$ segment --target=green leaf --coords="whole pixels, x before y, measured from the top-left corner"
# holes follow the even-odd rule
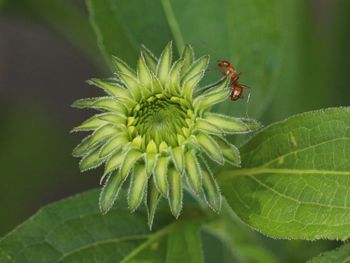
[[[126,178],[128,176],[129,172],[137,161],[142,157],[142,153],[139,151],[135,149],[131,148],[125,155],[123,162],[121,163],[120,172],[121,176]]]
[[[117,113],[103,113],[101,114],[95,115],[90,118],[82,123],[82,124],[72,130],[72,132],[81,131],[89,131],[94,130],[100,127],[109,123],[120,124],[124,122],[125,124],[126,120],[126,117]]]
[[[91,108],[94,104],[94,103],[101,98],[98,97],[96,98],[90,98],[80,99],[73,102],[71,106],[75,108],[83,109],[84,108]]]
[[[284,1],[272,0],[267,2],[254,0],[250,1],[240,0],[220,2],[214,1],[208,1],[204,3],[194,0],[180,0],[176,1],[162,0],[169,3],[169,7],[165,11],[177,45],[181,46],[178,35],[188,43],[192,45],[197,55],[212,53],[212,67],[215,67],[216,60],[223,59],[229,60],[236,67],[239,72],[244,72],[240,80],[253,88],[249,109],[251,114],[260,114],[267,109],[268,104],[271,100],[274,91],[278,86],[279,71],[281,66],[281,60],[283,49],[283,38],[286,30],[283,21],[286,12]],[[236,112],[245,112],[245,102],[233,102],[228,99],[217,107],[222,113],[229,112],[234,108]],[[220,77],[220,72],[213,72],[213,73]],[[166,12],[169,8],[173,12]],[[248,95],[247,91],[244,96]]]
[[[139,86],[140,85],[137,78],[136,73],[133,69],[132,69],[122,60],[115,56],[113,56],[112,59],[113,65],[115,66],[116,72],[121,81],[125,84],[128,90],[134,99],[137,101],[140,99],[141,94]]]
[[[334,250],[323,253],[309,261],[307,262],[310,263],[320,263],[339,262],[345,263],[349,262],[350,258],[350,244],[346,244]]]
[[[126,115],[127,111],[127,110],[124,105],[117,100],[111,97],[102,97],[93,104],[91,108],[97,109],[101,109],[107,111],[113,111],[121,114]]]
[[[204,119],[198,118],[197,118],[195,123],[194,130],[198,130],[206,132],[212,134],[223,134],[223,130],[216,126]]]
[[[151,231],[151,229],[152,229],[154,217],[159,203],[161,199],[161,196],[155,185],[154,180],[149,180],[148,183],[148,188],[146,193],[147,197],[145,200],[145,202],[147,213],[148,225]]]
[[[121,75],[124,76],[126,75],[131,77],[134,79],[136,79],[136,73],[128,64],[118,57],[117,56],[113,56],[112,59],[113,64],[117,73],[119,74],[123,74]],[[127,85],[127,81],[125,81],[126,83]]]
[[[222,152],[219,146],[215,140],[210,136],[204,133],[198,133],[196,136],[197,141],[200,146],[204,151],[207,155],[208,157],[217,162],[222,165],[224,160]]]
[[[195,98],[193,103],[194,107],[197,111],[202,112],[218,103],[228,99],[230,90],[229,92],[228,86],[229,84],[229,80],[227,77],[225,80],[220,82],[207,92],[206,92]]]
[[[226,161],[235,166],[240,167],[241,165],[240,153],[237,147],[232,144],[231,144],[222,138],[218,136],[214,136],[214,137],[220,148]]]
[[[146,171],[148,175],[151,175],[153,173],[156,162],[158,158],[158,155],[153,153],[146,153],[145,155]]]
[[[231,260],[225,262],[253,262],[276,263],[279,261],[273,256],[273,254],[265,248],[261,239],[259,239],[258,233],[254,231],[241,221],[229,206],[224,199],[220,213],[220,214],[207,223],[203,229],[213,235],[225,245],[230,253]]]
[[[206,168],[202,169],[203,183],[203,192],[205,199],[209,205],[215,212],[219,212],[221,207],[221,194],[219,188],[215,179],[211,171],[207,165],[205,163],[201,166]]]
[[[270,126],[260,132],[241,148],[242,169],[233,170],[229,168],[221,172],[218,179],[223,193],[234,210],[242,220],[263,233],[271,237],[314,240],[323,238],[344,240],[350,237],[350,202],[349,196],[350,168],[350,108],[332,108],[298,115]]]
[[[168,181],[167,177],[168,165],[170,158],[168,157],[159,157],[155,165],[153,174],[154,178],[154,181],[157,187],[159,192],[164,196],[167,197],[168,195]]]
[[[118,196],[119,190],[120,192],[121,187],[125,180],[126,179],[121,176],[120,177],[119,171],[115,171],[109,176],[101,192],[99,200],[99,204],[101,212],[101,213],[105,214],[110,210]]]
[[[200,225],[194,223],[192,224],[187,224],[177,231],[170,234],[168,239],[167,246],[167,252],[166,259],[165,263],[171,263],[186,262],[197,263],[204,262],[203,256],[200,239]]]
[[[183,146],[179,146],[175,148],[172,148],[170,153],[172,160],[173,163],[179,172],[182,173],[184,169],[184,156],[183,152],[184,152]]]
[[[81,131],[89,131],[94,130],[106,124],[107,124],[107,122],[103,120],[98,118],[99,117],[95,115],[90,118],[82,123],[82,124],[77,127],[75,127],[72,131],[72,132]]]
[[[137,213],[131,214],[128,209],[125,192],[121,192],[122,197],[117,208],[113,207],[106,216],[100,213],[97,203],[99,190],[93,190],[50,205],[40,210],[32,217],[0,240],[0,263],[14,263],[89,262],[93,263],[108,262],[165,262],[167,258],[171,258],[178,245],[174,241],[174,237],[169,237],[174,233],[185,233],[187,246],[197,254],[190,257],[193,258],[199,257],[199,245],[198,232],[188,230],[197,226],[197,230],[205,216],[196,206],[188,206],[179,220],[173,222],[173,217],[168,213],[158,213],[153,232],[150,231],[146,222],[146,209],[140,209]],[[193,236],[188,236],[191,231]]]
[[[134,171],[132,175],[130,187],[129,189],[128,200],[130,210],[133,211],[137,209],[137,208],[140,204],[146,191],[146,189],[148,177],[146,173],[146,168],[144,164],[139,164],[135,166]]]
[[[190,78],[185,80],[182,85],[182,93],[184,97],[185,98],[190,101],[192,101],[193,93],[195,89],[195,88],[204,75],[204,71],[203,71],[201,72],[200,72]]]
[[[105,170],[104,175],[105,175],[119,168],[123,162],[125,158],[125,153],[122,151],[118,151],[118,150],[114,153],[113,153],[106,163],[105,168]]]
[[[147,46],[141,45],[142,54],[144,57],[146,63],[148,67],[155,76],[157,69],[158,58],[146,47]]]
[[[206,114],[204,119],[214,125],[221,128],[224,132],[228,133],[233,134],[245,133],[253,131],[261,127],[261,124],[255,120],[254,119],[238,118],[229,117],[225,115],[222,115],[213,113],[209,113],[207,114]]]
[[[202,190],[202,177],[201,168],[195,153],[192,149],[192,151],[188,151],[186,152],[184,157],[186,170],[187,179],[192,189],[196,194],[200,194]]]
[[[168,179],[169,185],[169,205],[172,213],[177,219],[180,214],[182,207],[183,192],[182,185],[182,174],[177,170],[173,167],[171,167],[168,172],[168,176],[169,180]]]
[[[72,154],[74,157],[78,157],[82,156],[87,153],[91,144],[91,139],[92,141],[91,135],[90,135],[86,137],[81,141],[81,143],[76,146],[73,150]]]
[[[120,149],[125,145],[127,144],[128,140],[127,136],[125,134],[121,133],[119,133],[107,140],[101,148],[100,153],[100,157],[106,157],[112,153]]]
[[[72,107],[79,108],[91,108],[103,111],[112,111],[125,115],[127,112],[127,110],[123,104],[118,102],[117,100],[111,97],[99,97],[95,98],[79,99],[72,104]]]
[[[79,165],[81,172],[83,172],[97,167],[101,165],[104,161],[104,159],[100,157],[100,145],[98,145],[95,147],[83,157],[79,164]]]
[[[102,120],[103,120],[109,123],[116,124],[122,124],[126,125],[126,121],[127,117],[123,115],[116,113],[115,113],[111,112],[113,113],[103,113],[95,116]]]
[[[103,90],[109,95],[116,97],[116,98],[121,97],[131,99],[131,94],[130,96],[129,92],[122,84],[115,81],[106,80],[100,79],[98,79],[94,78],[96,79],[91,79],[87,81],[88,84],[93,85]]]
[[[168,79],[168,85],[167,85],[170,92],[174,94],[175,93],[179,93],[180,81],[180,77],[179,79],[181,69],[183,64],[183,60],[182,59],[178,59],[173,65],[170,71]]]
[[[138,48],[142,44],[148,47],[152,47],[156,52],[160,52],[163,48],[165,43],[172,39],[171,33],[166,21],[162,7],[159,2],[155,1],[149,2],[145,2],[121,0],[87,0],[88,7],[93,27],[98,38],[99,45],[106,57],[107,61],[110,61],[111,55],[121,57],[126,61],[133,64],[137,59]],[[130,16],[132,13],[132,20]]]
[[[122,20],[115,14],[119,11],[115,4],[116,1],[108,0],[86,0],[86,1],[90,15],[90,20],[96,35],[99,47],[105,57],[107,62],[110,63],[112,55],[119,56],[122,51],[123,53],[123,58],[128,61],[135,61],[137,58],[137,45],[128,37],[128,33],[123,24]],[[121,38],[124,41],[120,41]]]
[[[192,64],[194,59],[194,52],[191,45],[187,44],[184,49],[181,55],[181,58],[183,61],[182,69],[181,74],[182,75],[187,71]]]
[[[142,52],[138,61],[137,70],[137,75],[140,83],[142,83],[146,88],[150,90],[152,86],[152,79],[153,77],[151,71],[147,65],[146,60],[145,62],[145,57]]]
[[[114,135],[112,134],[117,134],[119,130],[118,130],[117,126],[116,128],[113,124],[107,124],[97,129],[91,136],[90,146],[106,138],[107,137]]]
[[[172,61],[172,42],[169,42],[165,48],[164,49],[159,59],[157,67],[157,76],[161,82],[162,83],[164,84],[167,83],[171,67]]]
[[[188,81],[190,79],[194,77],[194,76],[205,72],[208,66],[209,60],[209,56],[203,56],[194,61],[193,63],[188,69],[184,75],[181,81],[184,83]]]

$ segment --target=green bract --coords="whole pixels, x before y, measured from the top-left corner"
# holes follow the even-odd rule
[[[72,106],[79,108],[92,108],[101,111],[77,127],[72,131],[93,131],[73,151],[73,156],[82,157],[79,168],[83,171],[105,164],[105,170],[100,182],[108,176],[100,196],[100,208],[103,214],[111,208],[118,195],[119,190],[128,177],[130,178],[128,197],[130,211],[135,211],[144,199],[148,212],[148,220],[151,227],[158,202],[162,197],[168,199],[172,214],[178,218],[182,207],[183,189],[186,185],[200,198],[206,201],[213,210],[219,211],[221,204],[221,195],[217,184],[207,162],[206,156],[221,165],[228,162],[236,166],[240,166],[240,158],[238,149],[223,138],[225,134],[247,133],[260,126],[255,120],[234,118],[209,112],[211,106],[229,98],[229,77],[205,88],[200,88],[199,83],[206,71],[209,61],[208,55],[195,60],[191,46],[187,45],[179,59],[172,63],[172,45],[170,41],[158,59],[143,46],[136,72],[120,59],[115,57],[113,59],[117,78],[108,80],[92,79],[90,83],[104,90],[108,96],[78,100]]]

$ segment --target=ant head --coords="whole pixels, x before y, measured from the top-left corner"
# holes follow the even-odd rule
[[[217,63],[218,61],[218,66],[221,67],[230,67],[231,65],[232,64],[228,61],[224,60],[218,60]]]

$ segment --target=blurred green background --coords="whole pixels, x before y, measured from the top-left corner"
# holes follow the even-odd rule
[[[71,151],[83,136],[69,134],[70,129],[88,117],[92,112],[71,109],[70,105],[75,99],[100,95],[98,90],[87,85],[84,80],[98,76],[109,76],[109,67],[98,47],[93,28],[90,24],[88,11],[84,1],[72,0],[0,0],[0,168],[0,236],[4,235],[44,205],[67,196],[98,186],[100,170],[80,175],[77,160],[71,156]],[[109,32],[116,43],[106,47],[107,51],[116,54],[134,66],[139,42],[145,44],[157,53],[173,37],[178,45],[184,42],[192,44],[198,54],[209,53],[214,61],[218,59],[229,59],[243,71],[242,80],[253,87],[252,98],[249,106],[252,116],[267,124],[301,112],[333,106],[349,105],[350,91],[348,83],[350,74],[350,0],[287,0],[278,5],[278,23],[272,22],[264,30],[271,36],[270,41],[265,41],[264,34],[260,34],[259,20],[251,20],[251,15],[264,13],[268,20],[272,1],[231,1],[237,4],[234,9],[227,9],[224,1],[215,1],[216,10],[212,9],[213,1],[178,1],[171,10],[166,6],[172,1],[118,1],[116,16],[125,34]],[[326,249],[334,247],[337,243],[322,241],[314,242],[280,241],[261,238],[264,245],[273,251],[282,262],[295,262],[302,261]],[[204,236],[207,259],[225,258],[225,249],[216,242],[213,237]],[[234,108],[236,116],[243,115],[245,107],[244,100],[234,105],[229,101],[218,107],[220,111],[231,112]],[[169,10],[177,18],[182,37],[169,25]],[[255,45],[257,55],[236,51]],[[252,11],[241,3],[257,3]],[[232,27],[227,26],[230,19],[240,22]],[[251,34],[258,34],[254,42],[250,41]],[[279,69],[268,71],[271,59],[271,65]],[[255,32],[250,31],[250,23],[254,23]],[[266,67],[266,72],[259,68],[263,62]],[[264,57],[266,49],[273,55]],[[201,13],[195,8],[202,5]],[[217,77],[213,72],[208,78]],[[274,34],[275,26],[279,34]],[[130,40],[133,33],[137,36]],[[111,17],[105,17],[107,23]]]

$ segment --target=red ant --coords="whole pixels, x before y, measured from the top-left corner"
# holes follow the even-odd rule
[[[238,82],[241,73],[238,73],[234,67],[233,67],[229,61],[224,60],[220,60],[219,62],[218,60],[218,67],[221,68],[227,68],[226,70],[221,72],[223,76],[230,76],[230,81],[231,79],[230,85],[232,85],[232,90],[230,96],[231,100],[235,101],[241,98],[243,98],[243,92],[244,88],[246,88],[250,89],[251,88],[247,86]]]
[[[230,98],[233,102],[241,98],[243,98],[243,93],[244,89],[249,89],[249,91],[246,104],[248,105],[250,97],[251,92],[251,88],[249,86],[239,83],[239,78],[241,73],[238,73],[234,67],[233,67],[229,61],[223,60],[219,60],[218,63],[218,68],[224,69],[226,69],[220,73],[225,76],[230,76],[230,84],[232,87]],[[246,114],[248,117],[248,109],[247,107]]]

